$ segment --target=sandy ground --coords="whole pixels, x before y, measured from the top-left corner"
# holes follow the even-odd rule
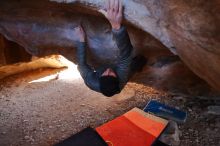
[[[57,69],[45,69],[32,71],[15,75],[1,81],[0,92],[0,146],[28,146],[32,145],[41,146],[48,146],[56,143],[89,126],[96,127],[118,116],[135,107],[143,108],[150,99],[156,99],[162,102],[182,109],[188,112],[188,118],[185,124],[179,124],[176,130],[177,134],[170,137],[170,140],[173,145],[192,146],[216,146],[220,145],[220,116],[216,113],[209,113],[208,107],[212,105],[219,106],[220,102],[219,98],[215,96],[206,97],[202,95],[191,95],[178,92],[171,92],[159,90],[141,83],[133,82],[129,82],[121,93],[111,98],[107,98],[100,94],[92,91],[86,87],[75,67],[61,71]],[[49,75],[49,77],[42,78]],[[137,79],[142,77],[140,75]]]

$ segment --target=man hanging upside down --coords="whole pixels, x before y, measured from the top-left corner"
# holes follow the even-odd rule
[[[120,92],[126,84],[131,76],[137,71],[141,71],[147,60],[143,56],[139,56],[132,58],[133,45],[131,44],[129,36],[125,27],[121,25],[123,16],[123,8],[121,0],[108,0],[107,5],[107,11],[101,11],[106,17],[110,23],[112,27],[113,38],[114,38],[118,47],[120,54],[116,65],[107,65],[98,68],[94,70],[87,64],[86,59],[86,50],[85,33],[82,27],[80,26],[74,29],[79,37],[78,45],[77,47],[77,51],[78,69],[86,85],[91,89],[95,91],[100,92],[106,96],[110,97],[116,94],[120,93]]]

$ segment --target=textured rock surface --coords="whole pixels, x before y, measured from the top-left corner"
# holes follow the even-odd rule
[[[0,36],[0,66],[2,66],[6,64],[6,62],[4,50],[3,48],[5,48],[5,44],[4,43],[3,38],[4,37]]]
[[[0,46],[0,53],[2,58],[0,60],[1,64],[0,66],[4,65],[15,64],[13,63],[23,62],[27,62],[31,60],[31,54],[30,54],[26,51],[25,50],[23,47],[12,41],[10,41],[6,39],[2,36],[0,35],[1,40],[0,43],[1,43]]]
[[[171,0],[167,1],[161,0],[124,0],[126,24],[137,52],[148,52],[145,54],[149,56],[153,53],[160,53],[166,51],[166,47],[170,49],[173,53],[178,54],[183,61],[198,75],[205,80],[216,89],[220,90],[220,68],[218,67],[220,63],[220,53],[219,49],[220,43],[219,29],[220,23],[219,17],[220,3],[218,0],[207,1],[203,0],[196,0],[192,1],[188,0]],[[96,63],[105,61],[108,62],[117,57],[116,45],[112,38],[110,31],[110,27],[107,21],[97,11],[104,6],[104,0],[78,0],[76,5],[76,0],[50,0],[54,2],[42,0],[38,1],[28,1],[22,0],[18,1],[7,1],[1,2],[0,11],[0,31],[7,39],[15,41],[28,50],[31,54],[35,55],[42,56],[54,53],[60,53],[73,61],[75,49],[73,49],[75,39],[73,29],[81,21],[86,30],[88,39],[89,51],[91,55],[90,61]]]
[[[68,5],[61,4],[55,3],[48,3],[44,1],[40,1],[36,2],[32,1],[28,2],[26,1],[14,2],[10,2],[1,3],[1,16],[0,31],[7,39],[15,41],[21,45],[24,46],[27,51],[33,55],[42,56],[54,53],[58,53],[62,54],[69,59],[74,60],[75,48],[74,50],[75,45],[74,40],[75,42],[77,38],[74,34],[73,28],[81,22],[87,34],[88,44],[89,48],[89,52],[93,58],[96,58],[95,62],[107,62],[111,61],[117,57],[117,51],[115,42],[112,39],[111,28],[107,20],[99,14],[94,11],[89,10],[83,13],[79,13],[81,8],[72,4]],[[130,25],[126,25],[130,33],[135,49],[139,51],[152,49],[155,53],[162,51],[168,52],[164,46],[157,40],[147,33]]]
[[[29,62],[19,63],[18,63],[11,65],[5,65],[1,67],[0,68],[0,79],[2,79],[11,75],[17,74],[23,72],[32,71],[30,70],[35,70],[43,68],[54,68],[62,70],[63,69],[68,66],[69,61],[67,60],[63,57],[59,55],[50,55],[52,56],[47,56],[43,58],[37,58]]]

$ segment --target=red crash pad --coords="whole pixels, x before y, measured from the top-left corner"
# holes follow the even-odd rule
[[[109,145],[110,146],[151,146],[155,140],[156,140],[167,125],[168,121],[150,114],[146,113],[138,108],[135,108],[121,116],[97,128],[96,129],[96,130],[99,134]]]

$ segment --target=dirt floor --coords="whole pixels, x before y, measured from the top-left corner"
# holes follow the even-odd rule
[[[187,111],[188,115],[187,121],[182,124],[178,124],[174,123],[174,134],[171,133],[166,140],[172,145],[191,146],[220,146],[220,117],[218,109],[220,105],[220,97],[203,91],[203,88],[196,84],[190,82],[188,88],[183,91],[178,81],[171,89],[162,90],[153,85],[160,85],[162,79],[157,76],[157,80],[152,76],[144,74],[147,80],[146,83],[143,78],[143,74],[136,76],[134,80],[128,83],[122,93],[111,98],[107,98],[100,94],[92,91],[86,87],[75,67],[74,67],[65,70],[51,69],[42,69],[23,73],[9,77],[1,81],[0,86],[0,146],[28,146],[32,145],[41,146],[48,146],[56,143],[89,126],[96,127],[118,116],[135,107],[143,108],[149,100],[154,99]],[[160,67],[159,70],[166,71],[166,67]],[[180,79],[180,80],[189,82],[191,79]],[[135,81],[135,79],[143,79],[140,81]],[[163,80],[163,85],[168,83]],[[210,106],[215,106],[214,108]]]

